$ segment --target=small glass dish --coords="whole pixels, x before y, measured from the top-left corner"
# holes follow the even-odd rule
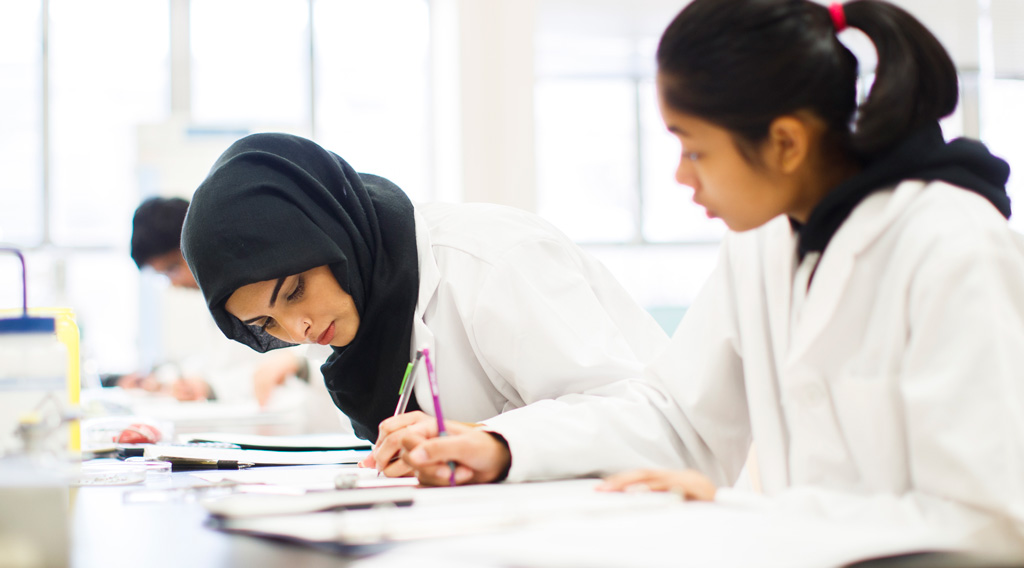
[[[169,461],[140,457],[131,457],[124,460],[125,463],[142,467],[144,467],[147,473],[150,478],[157,477],[164,477],[169,476],[172,470],[172,465]]]
[[[130,464],[120,460],[112,459],[95,459],[81,463],[76,472],[72,476],[72,485],[85,486],[106,486],[138,484],[145,482],[147,470],[144,464]]]

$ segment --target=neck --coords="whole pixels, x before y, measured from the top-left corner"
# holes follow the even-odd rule
[[[801,189],[797,193],[798,199],[791,209],[789,216],[802,224],[806,223],[815,208],[825,196],[844,181],[858,174],[862,168],[851,156],[830,156],[816,161],[815,167],[808,168],[808,172],[800,182]]]

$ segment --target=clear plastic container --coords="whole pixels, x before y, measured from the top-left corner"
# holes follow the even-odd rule
[[[19,452],[50,452],[62,456],[72,449],[66,424],[61,424],[69,407],[68,401],[67,366],[68,354],[65,344],[57,339],[55,318],[33,317],[0,319],[0,453],[7,455]]]

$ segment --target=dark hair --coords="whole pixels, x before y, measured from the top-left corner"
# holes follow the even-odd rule
[[[135,211],[133,219],[133,230],[131,240],[131,257],[140,269],[155,257],[180,248],[181,231],[189,204],[187,200],[180,198],[151,197],[143,201]]]
[[[876,77],[866,101],[858,108],[856,103],[857,59],[837,38],[828,8],[809,0],[694,0],[676,17],[663,34],[656,54],[665,103],[675,110],[700,117],[732,132],[740,150],[751,160],[750,149],[765,139],[773,119],[800,110],[810,110],[826,122],[833,142],[865,159],[885,151],[919,127],[954,112],[959,95],[955,65],[936,38],[914,16],[882,0],[854,0],[843,6],[848,26],[860,29],[872,40],[879,56]]]

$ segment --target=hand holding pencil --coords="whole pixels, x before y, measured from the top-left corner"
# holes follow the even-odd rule
[[[414,469],[421,485],[451,485],[451,463],[455,462],[454,477],[456,484],[485,483],[500,480],[508,471],[511,461],[509,449],[500,436],[483,430],[478,426],[448,421],[444,424],[449,435],[442,437],[436,436],[436,428],[430,428],[428,434],[423,434],[424,424],[419,424],[409,430],[403,440],[405,450],[402,454],[402,461]]]
[[[411,476],[414,472],[408,465],[399,459],[399,455],[403,448],[403,441],[405,437],[415,431],[421,435],[436,428],[436,422],[434,418],[421,411],[414,411],[401,414],[385,420],[379,426],[379,436],[370,455],[358,464],[362,467],[375,468],[386,476],[391,477]]]
[[[436,414],[440,415],[440,405],[435,375],[428,348],[425,347],[417,351],[412,361],[407,366],[398,394],[398,400],[393,417],[383,421],[378,428],[379,435],[371,455],[358,463],[359,467],[374,468],[388,477],[410,476],[412,472],[408,465],[399,460],[405,428],[423,422],[436,423],[444,432],[443,419],[435,419],[420,411],[406,412],[408,405],[414,394],[414,388],[422,363],[426,363],[428,376]]]
[[[379,436],[374,445],[373,453],[361,462],[359,466],[376,468],[388,477],[408,476],[416,472],[423,483],[454,485],[458,483],[492,481],[508,468],[509,459],[507,447],[490,433],[481,438],[461,436],[475,431],[480,425],[444,420],[433,362],[428,348],[418,350],[413,361],[409,363],[400,389],[398,402],[394,416],[381,422],[379,426]],[[441,473],[429,474],[412,468],[414,461],[407,458],[398,459],[404,451],[416,448],[428,439],[441,439],[447,436],[453,443],[442,447],[465,450],[473,448],[465,461],[460,458],[448,460],[438,471],[444,470],[442,483]],[[420,411],[405,412],[421,367],[425,366],[434,405],[435,417]],[[498,469],[494,472],[488,472],[490,463]],[[463,451],[456,451],[453,456],[461,455]],[[457,463],[470,464],[461,468]]]

